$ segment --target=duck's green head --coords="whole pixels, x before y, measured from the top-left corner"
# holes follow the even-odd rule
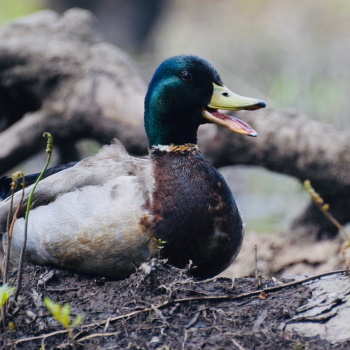
[[[212,122],[225,127],[233,131],[253,136],[257,135],[255,131],[242,121],[236,118],[218,112],[218,109],[235,110],[246,109],[250,110],[262,108],[266,106],[265,102],[256,99],[239,96],[225,87],[218,73],[210,63],[197,56],[185,55],[170,58],[164,61],[157,69],[150,83],[145,100],[145,127],[148,138],[149,146],[166,145],[181,145],[187,143],[197,143],[197,129],[202,124]]]

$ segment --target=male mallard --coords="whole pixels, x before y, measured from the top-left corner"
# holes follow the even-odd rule
[[[60,266],[77,271],[115,277],[124,277],[130,275],[138,265],[157,255],[168,259],[169,263],[179,267],[185,267],[191,259],[194,267],[193,274],[199,277],[212,277],[227,268],[239,252],[243,236],[243,222],[230,190],[222,176],[202,155],[197,146],[197,129],[201,124],[215,123],[238,133],[256,136],[255,131],[239,119],[219,113],[217,109],[235,110],[264,108],[266,104],[262,101],[237,95],[225,87],[218,73],[210,63],[198,56],[177,56],[166,60],[158,67],[150,83],[145,100],[145,125],[149,146],[149,159],[140,159],[129,156],[121,144],[117,142],[104,148],[96,156],[85,159],[73,166],[50,175],[39,183],[34,198],[29,220],[26,260],[35,264]],[[25,222],[22,213],[14,225],[11,257],[17,257],[23,241]],[[9,198],[0,204],[0,232],[6,232],[6,221],[10,203]],[[21,197],[19,192],[15,196],[14,208]]]

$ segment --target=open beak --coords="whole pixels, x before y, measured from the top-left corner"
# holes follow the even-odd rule
[[[255,110],[266,107],[266,102],[253,98],[245,97],[235,94],[226,87],[217,85],[213,83],[214,88],[212,97],[210,102],[204,110],[203,108],[203,117],[210,121],[226,128],[234,132],[256,137],[257,133],[246,123],[239,119],[219,112],[218,109],[229,110]]]

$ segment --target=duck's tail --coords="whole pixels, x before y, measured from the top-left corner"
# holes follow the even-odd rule
[[[11,192],[10,190],[10,186],[12,181],[10,177],[5,176],[0,178],[0,200],[3,200],[9,196]]]

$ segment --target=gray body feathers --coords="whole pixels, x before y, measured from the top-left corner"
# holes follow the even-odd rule
[[[145,203],[150,201],[153,185],[151,164],[148,160],[130,157],[120,142],[116,141],[110,146],[106,146],[94,157],[85,159],[70,168],[55,174],[41,181],[37,188],[29,218],[27,247],[25,257],[28,261],[41,265],[53,265],[65,267],[78,271],[117,277],[127,276],[135,270],[135,266],[143,262],[156,253],[149,232],[145,232],[146,228],[139,223],[140,217],[152,215],[145,208]],[[12,259],[16,260],[23,243],[25,222],[24,215],[15,222],[11,252]],[[7,216],[10,205],[10,198],[0,203],[0,232],[5,233]],[[20,191],[15,194],[14,209],[22,196]],[[26,189],[25,205],[31,188]],[[6,233],[3,239],[5,245],[7,241]]]

